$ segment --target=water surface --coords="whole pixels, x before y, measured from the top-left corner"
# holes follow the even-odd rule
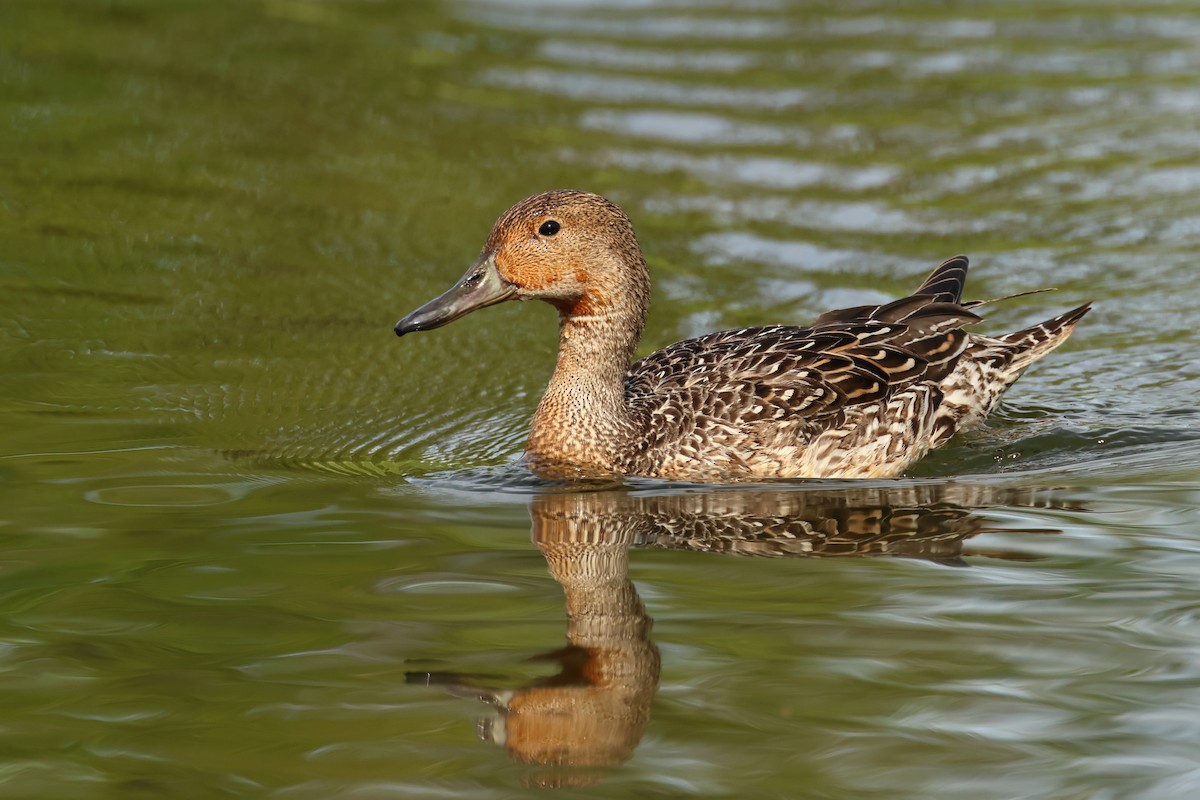
[[[959,8],[933,3],[415,1],[411,2],[16,1],[0,6],[0,788],[4,797],[516,797],[559,786],[586,797],[1189,798],[1200,792],[1200,463],[1195,261],[1200,241],[1200,15],[1190,3],[999,3]],[[807,319],[831,307],[882,301],[914,287],[937,260],[962,251],[973,256],[970,295],[984,298],[1052,285],[1059,290],[995,306],[987,329],[1007,331],[1092,299],[1097,305],[1068,343],[1022,378],[988,428],[962,438],[899,481],[711,488],[643,482],[588,493],[540,483],[514,462],[553,361],[554,311],[528,305],[491,308],[437,332],[395,340],[392,322],[460,277],[498,214],[519,198],[554,186],[593,189],[622,204],[636,222],[656,289],[642,352],[713,329]]]

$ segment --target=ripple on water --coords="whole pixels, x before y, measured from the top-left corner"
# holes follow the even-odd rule
[[[649,78],[543,69],[516,70],[497,68],[484,73],[479,77],[482,83],[508,88],[517,88],[592,102],[618,102],[637,105],[658,105],[666,103],[682,106],[699,106],[738,107],[752,109],[788,109],[807,105],[814,93],[801,88],[748,90],[741,88],[698,85]]]
[[[245,495],[244,488],[237,485],[144,484],[107,487],[86,492],[84,496],[88,501],[105,505],[136,507],[192,507],[213,506],[234,502]]]
[[[703,211],[724,223],[776,223],[796,228],[817,229],[822,231],[876,233],[946,232],[958,226],[950,218],[931,218],[928,222],[906,211],[888,206],[885,202],[867,200],[838,202],[796,201],[788,197],[760,194],[752,197],[734,198],[715,194],[681,195],[655,202],[656,211],[665,212]],[[969,228],[979,228],[980,222],[965,221],[960,225]]]
[[[623,18],[611,13],[611,3],[572,3],[570,8],[564,10],[561,3],[515,3],[504,0],[475,0],[461,3],[461,13],[473,20],[501,29],[526,31],[536,30],[542,33],[624,38],[637,41],[692,40],[745,40],[759,43],[785,37],[794,32],[794,26],[787,22],[767,17],[741,16],[701,16],[665,15],[652,13]],[[558,13],[545,13],[547,5]]]
[[[796,147],[809,147],[813,141],[813,135],[802,128],[741,120],[717,114],[666,110],[640,111],[592,110],[581,114],[578,124],[583,128],[612,133],[633,138],[718,147],[761,145],[784,145]]]
[[[832,271],[861,261],[867,254],[861,251],[841,250],[792,239],[773,239],[745,231],[725,231],[699,237],[693,244],[693,248],[698,254],[702,254],[706,263],[750,262],[776,265],[794,265],[793,270],[803,268],[806,275],[814,271]],[[798,278],[796,282],[804,291],[810,288],[809,282]]]
[[[635,47],[614,43],[570,41],[550,38],[538,47],[538,54],[549,60],[566,63],[574,67],[588,64],[599,67],[662,71],[686,70],[692,73],[716,72],[723,73],[732,72],[751,67],[761,62],[762,56],[752,52],[705,50],[684,51],[645,47]]]
[[[659,173],[679,171],[713,184],[742,185],[751,187],[789,190],[815,186],[830,186],[845,191],[865,191],[876,190],[892,182],[900,172],[896,167],[884,164],[859,164],[848,166],[780,157],[724,154],[698,155],[659,149],[646,150],[614,149],[599,153],[566,151],[565,155],[575,161],[598,162],[627,169]]]
[[[415,578],[411,576],[399,577],[378,582],[377,586],[381,592],[420,595],[483,595],[506,594],[522,591],[521,587],[512,584],[494,581],[478,580],[465,581],[452,579],[430,580],[426,574]]]

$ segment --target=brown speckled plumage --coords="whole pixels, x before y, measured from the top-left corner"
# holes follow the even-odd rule
[[[649,297],[649,276],[629,219],[617,206],[593,194],[555,190],[519,202],[497,221],[478,260],[458,286],[397,323],[397,334],[439,326],[477,308],[507,299],[542,299],[557,307],[561,318],[557,367],[533,418],[527,453],[532,470],[550,477],[584,477],[615,474],[706,481],[801,477],[849,478],[894,476],[958,432],[980,423],[1028,366],[1063,342],[1090,306],[1085,305],[1033,327],[994,338],[963,330],[981,319],[973,310],[983,304],[962,301],[968,261],[962,255],[947,260],[910,296],[885,304],[826,312],[809,327],[778,325],[724,331],[672,344],[629,366],[644,324]]]

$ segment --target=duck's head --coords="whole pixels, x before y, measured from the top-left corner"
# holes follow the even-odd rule
[[[648,282],[645,265],[630,220],[618,206],[597,195],[578,191],[556,190],[535,195],[516,204],[498,219],[487,239],[486,244],[463,278],[448,291],[404,317],[395,326],[396,335],[437,328],[476,310],[507,300],[541,299],[557,306],[563,319],[589,319],[611,308],[632,308],[643,316],[648,299]]]

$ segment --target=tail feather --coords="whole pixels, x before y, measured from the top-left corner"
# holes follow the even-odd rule
[[[933,297],[937,302],[960,304],[966,281],[969,259],[963,255],[958,255],[948,259],[937,266],[914,293],[916,295]]]
[[[1057,289],[1050,287],[1045,288],[1033,289],[988,299],[986,300],[974,300],[963,303],[964,308],[976,309],[985,306],[1018,298],[1057,291]]]
[[[935,269],[912,295],[881,305],[866,305],[828,311],[818,317],[812,324],[818,326],[858,322],[869,319],[877,319],[885,321],[905,321],[915,312],[932,307],[936,304],[955,306],[954,313],[964,325],[979,321],[978,317],[965,310],[972,304],[962,304],[961,299],[967,274],[968,260],[966,256],[959,255],[946,260]]]
[[[943,401],[936,411],[931,438],[931,447],[940,446],[958,431],[969,430],[979,425],[995,409],[1004,393],[1033,363],[1065,342],[1078,322],[1091,308],[1091,302],[1034,326],[997,337],[973,334],[954,371],[942,381]]]
[[[1061,345],[1071,334],[1075,326],[1091,308],[1091,301],[1065,313],[1030,327],[1000,336],[996,338],[1014,349],[1015,355],[1009,369],[1021,371],[1037,360]]]

